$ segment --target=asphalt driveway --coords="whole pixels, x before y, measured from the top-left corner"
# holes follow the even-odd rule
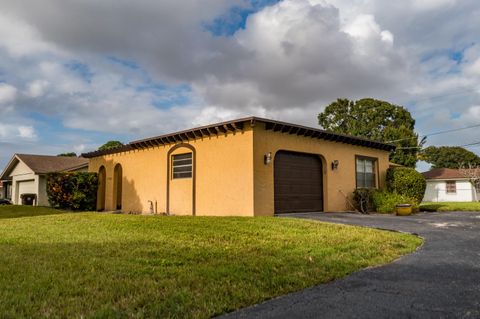
[[[407,217],[375,215],[337,214],[324,214],[318,213],[290,215],[285,217],[305,218],[337,223],[373,227],[415,233],[425,238],[425,243],[418,251],[387,265],[358,272],[340,280],[287,295],[224,316],[224,318],[480,318],[480,212],[454,212],[450,213],[424,213]]]

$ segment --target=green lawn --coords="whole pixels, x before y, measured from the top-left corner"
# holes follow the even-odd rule
[[[421,238],[410,235],[364,228],[285,218],[169,217],[102,214],[97,213],[65,213],[45,216],[0,219],[0,317],[137,318],[207,318],[260,302],[270,298],[336,279],[363,268],[389,262],[404,254],[414,251],[421,243]],[[11,208],[0,207],[0,215],[10,214]]]
[[[433,211],[433,212],[437,211],[441,212],[442,211],[480,211],[480,202],[425,202],[420,205],[420,210],[423,211]]]

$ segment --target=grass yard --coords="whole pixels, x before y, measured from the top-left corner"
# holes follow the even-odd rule
[[[425,202],[420,205],[420,210],[423,211],[437,212],[454,211],[480,211],[480,202]]]
[[[386,263],[415,250],[421,243],[421,239],[411,235],[354,227],[285,218],[171,217],[120,215],[92,213],[69,213],[46,215],[43,209],[42,216],[0,219],[0,317],[139,318],[207,318],[260,302],[270,298],[336,279],[366,267]],[[10,207],[0,207],[0,216],[8,215]]]

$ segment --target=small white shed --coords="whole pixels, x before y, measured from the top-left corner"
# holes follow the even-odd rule
[[[470,182],[469,178],[464,175],[457,169],[441,168],[437,168],[421,174],[426,178],[427,185],[423,201],[428,202],[472,202],[480,200],[480,193],[475,189],[474,185]]]

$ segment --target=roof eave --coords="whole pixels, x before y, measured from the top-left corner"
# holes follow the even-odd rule
[[[14,165],[21,161],[20,160],[17,155],[18,154],[14,154],[14,155],[10,160],[2,172],[2,173],[0,176],[0,180],[8,180],[9,176],[8,175],[13,169]],[[14,162],[16,161],[17,163]]]
[[[285,133],[314,137],[335,142],[344,143],[387,151],[393,151],[397,148],[395,145],[353,136],[346,135],[309,127],[256,117],[247,117],[230,121],[222,122],[190,129],[139,140],[133,141],[123,146],[107,150],[90,152],[81,154],[82,157],[91,158],[114,154],[129,151],[171,144],[186,142],[207,136],[225,134],[229,132],[243,131],[246,123],[250,122],[251,127],[258,121],[266,124],[264,129],[278,131]],[[297,129],[294,133],[290,133],[293,128]]]

